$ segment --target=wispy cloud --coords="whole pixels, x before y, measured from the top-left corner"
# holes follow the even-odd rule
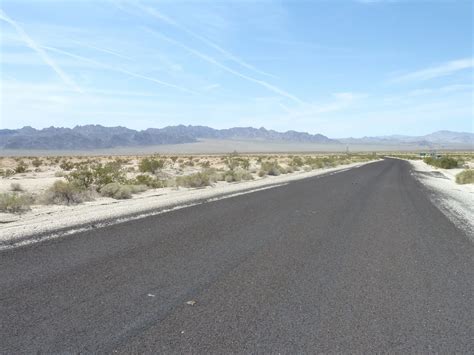
[[[445,76],[451,75],[457,72],[462,70],[467,69],[474,67],[474,58],[465,58],[447,62],[437,66],[430,67],[403,75],[400,76],[391,80],[393,82],[423,81]]]
[[[212,84],[204,86],[202,89],[203,91],[207,92],[218,89],[222,85],[215,83],[217,84]]]
[[[113,50],[107,48],[95,46],[90,44],[75,40],[72,41],[84,47],[99,51],[105,53],[115,56],[119,58],[130,60],[132,60],[132,58],[123,54],[117,52]]]
[[[219,62],[214,58],[210,56],[200,52],[169,37],[148,28],[144,27],[145,30],[154,35],[158,37],[183,49],[207,62],[212,64],[234,75],[246,80],[257,84],[271,91],[289,99],[290,99],[299,104],[304,104],[304,101],[293,95],[265,81],[254,78],[239,72]]]
[[[15,28],[21,38],[26,44],[29,47],[39,55],[45,63],[51,67],[62,80],[66,84],[72,87],[76,91],[82,93],[82,89],[76,84],[74,80],[67,75],[53,60],[23,29],[17,22],[12,19],[0,8],[0,19],[5,21]]]
[[[172,19],[153,8],[149,7],[137,3],[134,5],[151,16],[174,27],[179,29],[186,33],[190,36],[204,43],[210,47],[218,51],[227,58],[253,72],[259,74],[275,78],[275,76],[271,74],[265,72],[246,62],[242,59],[231,53],[214,42],[200,35],[184,26],[173,19]]]
[[[170,83],[148,76],[136,73],[120,68],[111,66],[97,61],[92,59],[77,55],[73,53],[69,52],[63,50],[48,46],[41,46],[41,48],[54,52],[62,54],[73,58],[91,63],[99,67],[110,70],[119,72],[126,75],[137,78],[153,82],[168,87],[172,88],[189,93],[194,94],[198,93],[187,88]]]

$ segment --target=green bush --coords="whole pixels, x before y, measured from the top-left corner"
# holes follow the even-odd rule
[[[458,160],[455,159],[450,157],[443,157],[439,159],[434,158],[430,157],[428,157],[424,159],[425,163],[439,168],[448,169],[456,168],[460,165],[459,164]]]
[[[260,176],[269,175],[273,176],[277,176],[281,174],[281,171],[284,169],[275,161],[271,161],[273,162],[266,161],[268,162],[263,162],[262,161],[260,170],[258,174]]]
[[[11,169],[0,169],[0,176],[5,177],[9,177],[15,174],[15,171]]]
[[[32,159],[32,165],[37,168],[43,164],[43,161],[37,158],[36,157],[33,161]]]
[[[177,186],[188,187],[193,187],[193,188],[209,186],[211,185],[211,181],[210,176],[207,172],[199,172],[194,174],[183,176],[177,177],[176,180],[176,184]]]
[[[132,190],[130,186],[128,185],[122,185],[118,183],[114,182],[106,185],[101,188],[100,192],[102,196],[111,197],[115,199],[128,199],[132,197]]]
[[[293,158],[292,156],[292,161],[290,163],[291,167],[292,166],[300,167],[304,165],[304,161],[303,160],[300,156],[294,156]]]
[[[235,170],[231,170],[224,172],[223,177],[223,179],[227,182],[238,182],[244,180],[253,180],[253,177],[251,173],[246,170],[242,169],[237,169]]]
[[[93,191],[84,189],[73,183],[69,182],[60,181],[56,181],[45,193],[42,198],[42,202],[46,204],[72,205],[81,203],[85,201],[89,201],[93,200]]]
[[[33,202],[34,198],[30,195],[25,194],[9,193],[0,193],[0,211],[10,213],[21,213],[30,210],[30,206]]]
[[[73,169],[74,168],[74,164],[70,161],[63,160],[59,166],[62,170],[69,171]]]
[[[96,186],[100,190],[101,187],[114,182],[123,183],[126,181],[126,177],[125,172],[122,168],[120,163],[114,161],[105,164],[83,165],[78,166],[78,168],[70,173],[66,178],[67,181],[82,189],[87,189],[92,186]]]
[[[139,166],[139,171],[142,172],[148,172],[154,174],[163,168],[165,164],[165,160],[161,159],[151,158],[145,158],[140,161]]]
[[[474,169],[468,169],[461,172],[456,175],[456,183],[461,184],[474,184]]]
[[[130,180],[129,183],[135,185],[144,185],[151,188],[160,188],[164,187],[164,183],[163,181],[148,175],[137,175],[134,179]]]
[[[20,160],[18,164],[15,169],[14,168],[15,173],[25,173],[27,170],[27,166],[24,162]]]

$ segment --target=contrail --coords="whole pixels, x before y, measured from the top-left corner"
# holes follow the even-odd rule
[[[45,63],[50,66],[63,81],[65,83],[70,86],[76,91],[81,93],[84,91],[61,69],[35,41],[30,37],[28,35],[18,23],[12,19],[0,8],[0,19],[5,21],[13,26],[25,43],[40,56]]]
[[[275,78],[277,77],[273,75],[260,70],[242,60],[213,42],[206,38],[190,30],[184,26],[172,19],[164,15],[155,9],[144,6],[136,2],[135,6],[142,10],[146,12],[150,15],[156,18],[185,32],[189,35],[203,42],[216,50],[221,53],[228,58],[242,66],[256,73],[267,76]]]
[[[200,52],[181,43],[166,36],[162,34],[145,27],[142,27],[147,31],[156,36],[182,48],[191,53],[210,63],[215,65],[228,72],[232,74],[242,78],[248,81],[253,82],[264,87],[273,92],[290,99],[300,104],[305,104],[302,100],[291,94],[281,89],[262,80],[256,79],[252,77],[248,76],[230,68],[214,59],[214,58]]]
[[[189,89],[173,84],[166,82],[150,77],[146,76],[123,69],[104,64],[92,59],[81,56],[62,50],[53,47],[45,46],[41,46],[41,48],[58,53],[80,60],[91,63],[97,66],[110,70],[119,72],[133,77],[138,78],[157,83],[164,86],[172,88],[189,93],[194,94],[198,94],[198,93]]]
[[[74,42],[82,46],[89,48],[118,57],[123,59],[132,60],[132,58],[128,56],[122,54],[112,50],[105,48],[98,47],[93,45],[82,42],[75,40],[71,41]]]

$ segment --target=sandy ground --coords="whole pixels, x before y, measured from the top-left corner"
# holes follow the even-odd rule
[[[474,184],[468,184],[460,185],[455,182],[455,175],[465,169],[442,169],[433,167],[420,160],[409,160],[414,169],[415,176],[426,186],[434,192],[431,196],[432,200],[440,209],[444,213],[459,227],[467,232],[469,237],[474,241]]]
[[[285,175],[271,176],[256,180],[234,183],[219,182],[209,187],[199,189],[181,188],[167,188],[151,190],[135,195],[132,199],[122,200],[101,197],[93,201],[74,206],[50,205],[33,206],[31,211],[20,215],[6,214],[0,214],[0,249],[10,248],[12,244],[20,245],[19,240],[29,236],[39,236],[43,239],[70,234],[75,231],[89,229],[165,212],[174,209],[206,202],[210,200],[223,198],[266,188],[270,188],[296,180],[328,173],[335,173],[361,166],[370,162],[346,164],[333,168],[319,169],[308,172],[300,171]]]

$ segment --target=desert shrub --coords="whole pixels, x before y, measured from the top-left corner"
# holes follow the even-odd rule
[[[86,189],[92,186],[96,186],[99,190],[101,187],[114,182],[123,183],[126,181],[125,173],[121,166],[121,164],[115,161],[104,164],[82,165],[68,175],[66,176],[66,180],[82,189]]]
[[[60,181],[56,181],[45,193],[41,199],[43,203],[48,204],[73,205],[81,203],[85,201],[89,201],[93,200],[93,192],[90,190],[84,189],[73,183],[69,182]]]
[[[428,157],[424,159],[425,163],[439,168],[448,169],[457,168],[459,163],[456,159],[449,157],[443,157],[439,159],[437,159],[432,157]]]
[[[84,189],[86,189],[90,187],[94,182],[94,174],[92,170],[88,167],[81,167],[81,168],[74,171],[65,177],[67,181],[79,188]]]
[[[132,197],[132,190],[129,185],[122,185],[118,183],[114,182],[106,185],[101,188],[100,192],[102,196],[111,197],[115,199],[128,199]]]
[[[151,188],[160,188],[164,187],[164,183],[163,181],[151,176],[147,175],[137,175],[134,179],[130,180],[129,183],[135,185],[144,185]]]
[[[456,183],[461,184],[474,184],[474,169],[468,169],[461,172],[456,175]]]
[[[224,172],[223,177],[226,182],[238,182],[244,180],[252,180],[253,178],[252,174],[246,170],[242,169],[234,169],[236,170],[231,170]]]
[[[259,172],[259,176],[269,175],[276,176],[280,175],[283,168],[275,161],[266,161],[268,162],[263,162],[261,163],[261,167]]]
[[[291,161],[290,164],[292,166],[300,167],[304,165],[304,163],[303,159],[299,156],[293,156]]]
[[[121,183],[125,182],[126,178],[124,170],[122,168],[120,163],[114,162],[109,162],[104,165],[100,164],[94,165],[92,170],[93,172],[94,185],[95,185],[99,188],[110,183],[115,182]]]
[[[37,168],[41,166],[43,163],[43,161],[37,158],[36,157],[33,161],[32,159],[32,165]]]
[[[16,174],[17,173],[25,173],[27,171],[27,167],[28,167],[26,163],[25,163],[21,160],[20,160],[14,170]]]
[[[27,194],[7,193],[0,193],[0,211],[10,213],[21,213],[30,210],[30,206],[34,200],[32,196]]]
[[[64,177],[65,175],[66,174],[62,171],[58,171],[54,173],[54,176],[57,177]]]
[[[177,161],[178,157],[176,156],[171,156],[170,159],[172,160],[173,164]]]
[[[74,167],[74,163],[70,162],[72,161],[63,160],[60,164],[59,166],[62,170],[69,171],[73,169]]]
[[[139,170],[140,172],[144,172],[155,173],[163,168],[165,164],[165,160],[161,159],[153,158],[145,158],[140,161],[139,166]]]
[[[210,168],[210,162],[206,160],[200,163],[201,167],[206,168]]]
[[[11,191],[20,192],[24,191],[23,188],[20,183],[11,183],[10,187]]]
[[[176,180],[176,184],[177,186],[188,187],[202,187],[211,185],[211,180],[209,174],[205,172],[199,172],[194,174],[183,176],[177,177]]]
[[[0,176],[5,177],[9,177],[15,174],[15,171],[11,169],[4,169],[6,170],[1,169],[0,172]]]

